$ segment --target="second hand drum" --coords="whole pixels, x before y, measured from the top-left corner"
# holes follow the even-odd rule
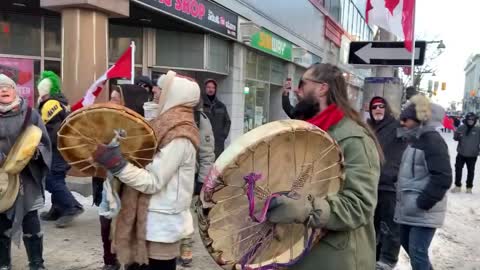
[[[121,152],[129,162],[139,167],[143,167],[151,162],[155,153],[157,146],[157,141],[153,129],[144,119],[141,115],[123,106],[110,103],[102,103],[93,105],[74,112],[65,120],[58,132],[58,149],[66,161],[73,167],[83,175],[105,177],[107,172],[102,168],[96,166],[91,157],[99,143],[109,144],[116,135],[115,131],[120,130],[125,131],[125,135],[120,140],[120,144]]]

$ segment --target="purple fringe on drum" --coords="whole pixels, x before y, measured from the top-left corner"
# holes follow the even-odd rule
[[[315,237],[315,233],[311,234],[305,244],[305,248],[298,258],[288,263],[273,263],[268,265],[252,268],[245,265],[250,264],[255,257],[266,241],[272,238],[275,226],[275,224],[271,224],[272,226],[259,240],[257,244],[252,247],[240,260],[242,270],[275,270],[284,267],[289,267],[295,264],[302,259],[311,248]],[[262,179],[262,174],[251,173],[244,177],[247,187],[247,196],[249,203],[249,215],[255,223],[256,222],[261,223],[268,222],[266,216],[272,199],[284,195],[284,192],[278,193],[274,193],[267,197],[266,201],[259,215],[255,215],[255,194],[254,194],[256,182]],[[306,235],[308,235],[308,228],[306,228],[307,232]]]

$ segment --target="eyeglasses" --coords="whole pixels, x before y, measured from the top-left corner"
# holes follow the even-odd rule
[[[302,88],[305,84],[307,80],[308,81],[321,84],[325,84],[325,82],[315,80],[307,78],[301,78],[299,82],[298,88]]]
[[[10,85],[0,85],[0,90],[1,90],[7,91],[12,89],[14,88]]]
[[[371,109],[374,110],[380,108],[381,109],[385,109],[385,105],[384,104],[380,104],[378,105],[372,105]]]

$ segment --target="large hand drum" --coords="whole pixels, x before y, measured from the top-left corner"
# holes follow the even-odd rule
[[[120,147],[123,154],[126,159],[133,164],[139,167],[143,167],[151,162],[156,151],[157,145],[157,141],[152,127],[146,122],[142,116],[131,110],[123,106],[117,105],[110,103],[104,103],[102,104],[96,104],[76,111],[69,115],[62,125],[58,132],[58,149],[66,161],[72,166],[86,176],[98,176],[103,177],[107,174],[104,169],[96,166],[91,157],[99,143],[108,144],[115,136],[115,130],[122,129],[126,132],[126,137],[120,140]]]
[[[284,194],[297,199],[300,194],[321,197],[337,193],[343,182],[343,157],[338,145],[327,133],[306,122],[294,120],[284,120],[270,123],[257,128],[245,134],[228,147],[218,159],[205,183],[204,190],[207,194],[207,202],[212,189],[211,201],[214,203],[207,216],[203,216],[203,211],[199,211],[199,222],[201,235],[205,245],[217,263],[225,269],[280,269],[291,267],[322,237],[318,230],[313,230],[302,224],[275,225],[265,220],[269,197]]]

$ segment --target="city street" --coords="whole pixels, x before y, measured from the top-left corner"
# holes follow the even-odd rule
[[[480,269],[480,259],[476,251],[480,245],[480,190],[478,186],[473,195],[461,194],[449,194],[449,204],[446,222],[443,228],[437,231],[430,252],[435,269],[476,270]],[[43,224],[45,235],[45,258],[48,269],[55,270],[96,270],[102,268],[102,258],[99,221],[96,207],[92,207],[92,199],[77,195],[79,199],[86,208],[86,212],[78,218],[73,227],[65,229],[57,229],[51,224]],[[195,242],[194,265],[190,270],[210,270],[219,269],[213,262],[203,247],[198,235]],[[14,259],[14,270],[26,269],[26,260],[23,246],[21,251],[13,247]],[[450,153],[453,167],[456,152],[456,144],[452,139],[452,134],[443,134],[449,145]],[[396,269],[401,270],[410,270],[407,256],[402,252],[400,264]],[[480,166],[477,162],[477,173],[480,169]]]

